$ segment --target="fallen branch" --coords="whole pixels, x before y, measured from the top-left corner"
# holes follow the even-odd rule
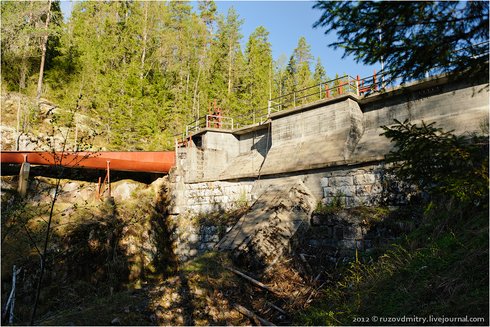
[[[252,278],[241,272],[230,267],[224,267],[228,270],[229,270],[243,278],[255,285],[268,291],[277,294],[277,292],[271,288],[264,284]]]
[[[8,315],[9,319],[9,324],[13,324],[14,314],[15,301],[16,283],[16,277],[20,272],[22,268],[20,268],[17,270],[15,264],[13,267],[12,286],[12,288],[8,299],[5,306],[4,310],[2,314],[2,323],[5,323]]]
[[[310,265],[306,259],[305,254],[299,254],[299,255],[301,259],[305,265],[306,267],[307,273],[312,273],[312,269]]]
[[[303,307],[306,308],[306,307],[309,303],[312,297],[327,283],[325,282],[321,284],[318,288],[314,289],[312,289],[312,290],[304,304]]]
[[[268,305],[281,313],[285,315],[287,315],[286,311],[285,311],[281,308],[268,301],[266,301],[267,305]]]
[[[238,304],[234,304],[233,306],[237,311],[246,316],[252,319],[259,321],[260,323],[261,324],[265,326],[276,326],[276,325],[262,318],[253,312],[246,308]]]

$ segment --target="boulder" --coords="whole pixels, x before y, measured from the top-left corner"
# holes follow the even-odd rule
[[[273,263],[283,255],[289,252],[293,240],[296,234],[308,227],[311,215],[316,206],[316,201],[310,190],[299,180],[298,182],[277,186],[271,186],[258,198],[251,208],[224,237],[218,244],[218,249],[222,251],[230,251],[235,259],[241,264],[256,268],[263,268]]]
[[[132,196],[133,192],[137,189],[138,189],[141,184],[142,183],[135,182],[131,180],[123,180],[112,184],[111,191],[112,195],[116,201],[122,201],[129,200]]]

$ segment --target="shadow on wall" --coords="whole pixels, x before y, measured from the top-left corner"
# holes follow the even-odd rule
[[[255,137],[260,137],[260,139],[252,145],[251,150],[255,150],[261,155],[265,158],[270,149],[272,145],[271,139],[271,135],[269,130],[267,130],[265,134],[266,135],[256,135],[254,134]]]
[[[237,222],[247,211],[249,207],[247,202],[238,201],[231,208],[223,206],[223,203],[213,202],[206,212],[202,212],[198,214],[190,213],[184,214],[174,217],[169,217],[173,235],[171,237],[175,243],[174,248],[176,259],[180,262],[184,262],[208,251],[213,251],[220,240]]]

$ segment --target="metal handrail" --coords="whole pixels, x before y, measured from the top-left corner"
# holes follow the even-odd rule
[[[268,101],[267,107],[252,110],[250,114],[240,116],[233,120],[234,118],[215,115],[208,115],[200,117],[192,123],[188,124],[182,138],[183,140],[187,139],[192,132],[196,132],[205,127],[209,127],[210,118],[220,121],[214,125],[220,128],[227,126],[231,129],[259,123],[262,124],[268,120],[271,114],[290,108],[306,104],[323,99],[332,99],[347,94],[353,94],[358,96],[367,95],[373,92],[378,92],[385,89],[387,85],[394,86],[396,79],[393,75],[393,72],[383,71],[377,74],[375,70],[373,75],[363,78],[346,75],[314,85],[273,98]],[[489,40],[453,51],[457,52],[473,48],[477,49],[482,48],[474,58],[488,55],[488,48]],[[438,67],[432,67],[433,70]]]
[[[234,118],[217,115],[206,115],[201,117],[187,125],[183,139],[188,138],[191,133],[195,133],[207,127],[224,128],[232,129],[258,123],[262,124],[268,120],[271,114],[277,112],[323,99],[332,99],[347,94],[361,95],[373,91],[381,89],[383,85],[378,85],[379,81],[376,78],[376,73],[372,76],[361,79],[346,75],[314,85],[268,100],[268,106],[254,110],[249,114]]]
[[[194,134],[205,128],[216,128],[233,129],[235,126],[233,118],[225,116],[217,115],[206,115],[200,117],[186,126],[185,133],[183,136],[183,139],[188,138],[190,134]]]
[[[331,98],[349,93],[355,94],[359,95],[358,79],[352,77],[348,75],[344,75],[335,79],[330,80],[296,91],[274,98],[269,101],[268,112],[270,113],[280,111],[290,107],[295,107],[300,104],[302,105],[311,102],[309,101],[304,101],[313,97],[312,101],[319,100],[325,98]],[[307,92],[310,90],[315,90],[312,92]]]

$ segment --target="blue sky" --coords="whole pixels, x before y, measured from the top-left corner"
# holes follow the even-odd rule
[[[365,66],[360,63],[355,63],[352,57],[342,59],[343,51],[331,48],[326,45],[335,42],[335,34],[325,35],[322,29],[312,27],[321,15],[321,11],[312,9],[315,1],[216,1],[219,12],[225,14],[232,5],[244,22],[242,28],[243,42],[244,46],[250,34],[260,25],[264,26],[269,32],[269,39],[272,45],[273,57],[277,60],[283,53],[288,60],[297,44],[299,38],[303,35],[311,46],[311,51],[314,57],[320,57],[329,77],[334,77],[336,73],[340,75],[346,73],[354,77],[358,74],[362,77],[373,75],[373,69],[380,70],[380,66]],[[61,6],[65,15],[69,13],[71,6],[70,1],[62,1]]]

